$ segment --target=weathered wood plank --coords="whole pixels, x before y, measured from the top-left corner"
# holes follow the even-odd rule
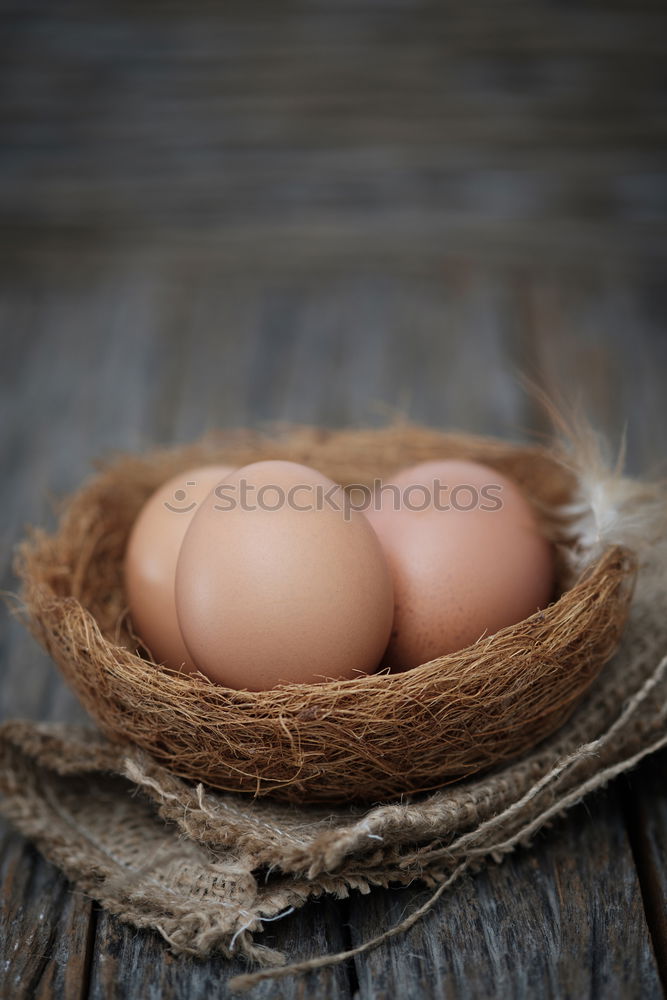
[[[2,585],[9,590],[16,586],[11,573],[11,550],[28,523],[53,524],[53,500],[76,487],[91,470],[92,461],[114,448],[139,448],[146,433],[146,413],[152,387],[149,377],[141,391],[126,392],[128,364],[147,376],[156,363],[157,346],[149,326],[150,282],[123,274],[122,266],[110,275],[98,276],[91,294],[90,275],[84,265],[61,285],[58,273],[43,278],[36,274],[30,283],[0,289],[0,300],[5,302],[4,323],[8,337],[18,341],[16,369],[8,365],[1,417],[10,434],[10,449],[0,474],[0,500],[3,512]],[[19,715],[37,718],[81,716],[73,698],[68,700],[55,669],[19,624],[10,620],[5,636],[5,665],[0,681],[0,709],[2,716]],[[55,704],[56,690],[64,701]]]
[[[389,1000],[397,996],[475,1000],[494,996],[526,998],[542,995],[584,998],[658,998],[662,994],[643,909],[642,896],[620,811],[613,794],[596,798],[542,835],[529,851],[522,850],[460,884],[457,890],[442,896],[432,913],[404,936],[387,942],[356,962],[361,996],[370,1000]],[[353,943],[359,943],[399,920],[429,894],[417,889],[374,893],[367,902],[352,901],[350,917]]]
[[[39,856],[35,849],[16,833],[9,831],[4,821],[0,821],[0,996],[17,1000],[85,997],[91,944],[90,934],[91,902],[72,890],[63,875]]]
[[[94,954],[90,972],[90,1000],[160,1000],[167,997],[187,997],[193,1000],[207,1000],[212,996],[227,996],[226,983],[231,977],[247,970],[247,966],[238,961],[216,957],[203,961],[171,955],[157,934],[132,931],[107,914],[99,913],[97,923]],[[284,951],[292,958],[307,958],[344,947],[339,904],[325,898],[272,925],[268,925],[261,942]],[[288,1000],[312,996],[343,1000],[351,997],[347,969],[344,965],[333,969],[325,969],[302,978],[291,978],[281,981],[279,993],[274,982],[265,981],[245,994],[251,1000],[266,1000],[277,995]]]
[[[306,260],[324,246],[362,262],[370,254],[394,258],[405,270],[416,257],[433,259],[455,248],[480,255],[500,244],[530,263],[536,252],[545,260],[664,255],[663,105],[664,11],[624,4],[603,14],[570,5],[488,4],[474,17],[460,5],[356,5],[332,11],[302,1],[279,11],[269,3],[217,11],[207,4],[172,3],[158,14],[99,4],[94,17],[81,1],[62,13],[39,5],[6,12],[3,24],[5,93],[0,220],[9,226],[82,232],[158,232],[160,240],[213,238],[229,257],[242,256],[246,270],[266,245],[265,265]],[[72,88],[87,99],[72,101]]]
[[[664,288],[649,271],[639,279],[601,270],[557,290],[550,281],[538,282],[533,290],[534,349],[541,371],[567,394],[569,387],[578,386],[582,402],[595,426],[605,435],[616,450],[624,436],[627,449],[627,470],[636,475],[661,475],[665,473],[664,432],[667,427],[667,402],[662,387],[667,370],[667,343],[664,336],[665,308]],[[667,834],[664,821],[667,808],[667,792],[664,780],[657,779],[664,770],[664,754],[655,761],[649,761],[617,786],[616,794],[628,831],[644,899],[647,920],[663,985],[667,989],[667,860],[659,845]]]
[[[90,945],[89,927],[92,904],[80,894],[71,892],[65,878],[4,822],[0,820],[0,995],[14,998],[84,996]],[[7,365],[3,370],[2,425],[12,429],[8,462],[0,468],[3,543],[0,575],[4,589],[14,588],[9,563],[12,545],[22,533],[24,520],[47,521],[49,512],[44,467],[38,453],[38,434],[48,452],[51,443],[50,474],[57,475],[58,450],[54,448],[53,421],[45,422],[45,412],[36,407],[30,392],[46,393],[45,367],[48,363],[48,341],[39,335],[45,331],[25,290],[3,291],[1,325]],[[3,621],[0,682],[0,716],[80,718],[84,715],[55,674],[53,666],[16,620]]]
[[[641,280],[611,268],[583,271],[565,284],[550,276],[539,277],[526,289],[525,322],[529,327],[531,368],[538,378],[571,399],[579,399],[592,422],[617,450],[625,433],[628,471],[636,475],[655,473],[657,465],[664,474],[664,431],[667,424],[664,396],[661,388],[667,368],[667,348],[664,336],[665,301],[649,269]]]
[[[662,979],[663,987],[667,993],[667,796],[665,792],[665,776],[667,769],[667,756],[664,752],[645,763],[638,772],[628,777],[625,794],[626,819],[635,854],[635,858],[644,897],[644,904],[658,966]]]
[[[143,370],[148,366],[153,343],[142,312],[148,296],[146,285],[118,274],[99,278],[91,296],[85,261],[63,284],[56,275],[35,275],[29,284],[1,287],[3,345],[7,345],[7,367],[3,369],[2,422],[11,433],[8,463],[0,468],[0,501],[3,511],[2,582],[8,590],[16,586],[10,571],[11,547],[23,535],[24,523],[51,523],[53,497],[76,486],[89,471],[90,460],[110,445],[132,446],[141,430],[145,393],[130,399],[122,390],[128,355]],[[71,888],[64,878],[18,835],[9,832],[3,822],[0,843],[0,897],[3,901],[0,934],[0,969],[6,980],[0,990],[2,997],[85,997],[92,942],[92,902]],[[0,716],[84,721],[85,714],[46,656],[17,621],[9,621],[3,631],[0,682]],[[144,330],[140,341],[133,334],[133,323],[142,323]]]
[[[631,284],[620,282],[614,293],[614,305],[617,316],[615,335],[617,357],[621,357],[623,371],[632,371],[635,377],[625,381],[627,396],[624,401],[629,421],[628,435],[632,450],[630,456],[635,472],[664,476],[667,469],[664,446],[667,423],[667,397],[663,390],[667,364],[667,339],[665,335],[666,299],[664,284],[654,276],[645,275]],[[646,762],[619,785],[644,899],[644,904],[663,987],[667,991],[667,787],[665,780],[667,755],[663,753]]]

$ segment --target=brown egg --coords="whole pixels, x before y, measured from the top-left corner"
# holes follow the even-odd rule
[[[217,465],[193,468],[175,476],[160,486],[145,503],[134,524],[127,547],[125,561],[125,583],[133,626],[150,651],[155,661],[177,668],[183,666],[188,670],[197,669],[183,642],[176,614],[174,589],[176,566],[182,540],[198,506],[204,498],[233,469]]]
[[[327,678],[349,678],[376,670],[388,641],[393,617],[393,599],[390,573],[379,540],[362,513],[347,509],[345,491],[314,469],[290,462],[264,460],[237,470],[199,507],[183,542],[176,572],[176,604],[182,634],[192,657],[210,678],[235,689],[263,690],[285,683],[311,683]]]
[[[459,650],[481,638],[527,617],[550,602],[554,588],[554,563],[552,546],[542,535],[531,506],[516,484],[492,468],[468,461],[443,461],[426,463],[401,471],[383,491],[366,515],[380,538],[392,570],[396,606],[392,637],[383,664],[400,671]]]

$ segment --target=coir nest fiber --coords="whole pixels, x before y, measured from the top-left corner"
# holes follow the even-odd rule
[[[631,598],[636,559],[623,544],[587,545],[575,528],[578,478],[559,451],[407,426],[375,430],[333,432],[293,426],[268,433],[237,431],[219,434],[198,445],[114,459],[66,503],[55,535],[36,530],[20,548],[17,560],[27,621],[104,733],[114,741],[138,746],[177,776],[202,782],[208,787],[298,802],[380,801],[439,787],[512,758],[542,741],[564,723],[618,645]],[[167,478],[194,465],[215,461],[236,466],[271,457],[310,464],[343,485],[368,484],[408,465],[426,460],[464,457],[485,463],[515,480],[532,501],[544,527],[558,547],[559,591],[549,607],[464,649],[408,671],[251,692],[231,690],[194,675],[177,672],[155,664],[132,631],[123,586],[123,557],[132,522],[149,494]]]

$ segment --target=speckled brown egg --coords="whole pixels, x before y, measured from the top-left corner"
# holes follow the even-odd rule
[[[379,536],[392,571],[396,604],[392,638],[383,664],[397,671],[410,668],[465,647],[484,636],[521,621],[549,603],[554,591],[554,562],[552,546],[542,533],[531,505],[518,486],[496,470],[474,462],[446,460],[426,463],[401,471],[384,489],[366,515]]]
[[[363,514],[347,508],[344,490],[310,467],[283,461],[262,461],[237,470],[199,507],[182,544],[176,575],[176,600],[180,627],[191,657],[210,678],[234,689],[265,690],[284,683],[313,683],[328,678],[349,678],[376,670],[387,644],[394,614],[391,575],[378,538]]]
[[[124,568],[126,589],[133,627],[156,661],[175,668],[197,669],[183,642],[177,618],[175,603],[175,580],[176,566],[181,544],[195,511],[204,498],[232,470],[229,466],[214,465],[193,468],[175,476],[160,486],[145,503],[134,524],[127,547]]]

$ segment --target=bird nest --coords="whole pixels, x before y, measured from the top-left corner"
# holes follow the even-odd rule
[[[579,540],[562,514],[577,492],[577,478],[555,451],[412,427],[356,431],[325,431],[297,426],[265,434],[243,431],[222,433],[197,445],[114,459],[65,503],[56,533],[33,530],[16,555],[24,610],[32,631],[54,659],[90,714],[111,739],[136,743],[178,775],[221,789],[300,802],[378,801],[435,788],[493,766],[526,751],[562,725],[618,645],[630,603],[636,563],[630,550],[613,544],[582,561]],[[399,674],[382,673],[314,684],[291,684],[258,693],[227,689],[198,674],[183,673],[155,664],[132,630],[123,583],[123,560],[130,529],[144,501],[160,483],[191,466],[216,462],[237,467],[270,457],[310,464],[343,485],[370,483],[408,465],[433,459],[464,458],[485,463],[516,481],[536,508],[544,529],[557,543],[558,595],[548,607],[461,650]]]

